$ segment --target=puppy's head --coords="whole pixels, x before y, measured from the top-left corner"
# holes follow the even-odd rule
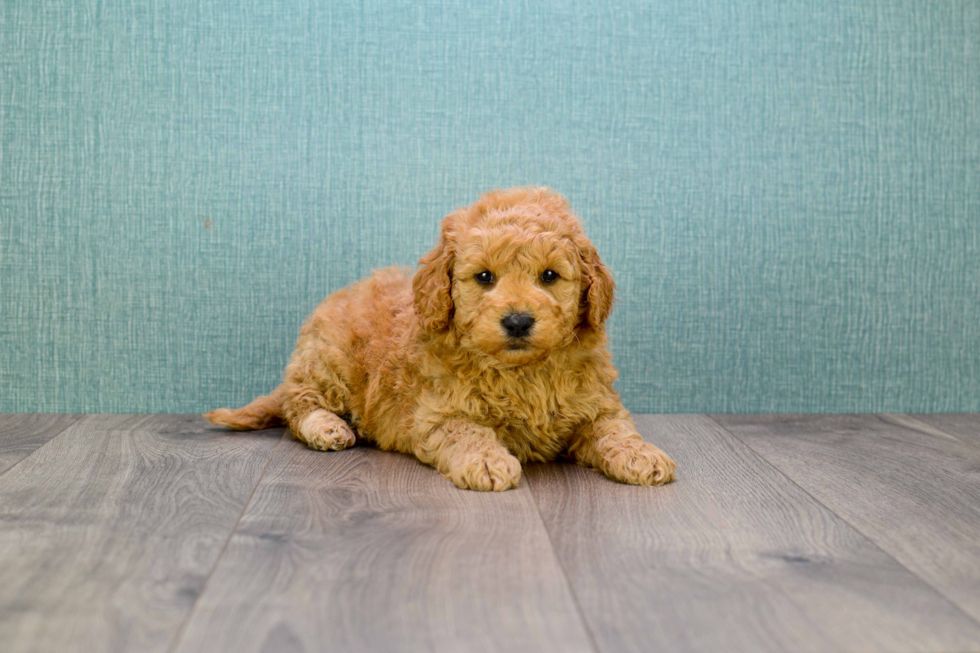
[[[432,333],[454,332],[463,348],[484,353],[506,364],[521,364],[545,357],[551,351],[574,344],[590,334],[601,333],[612,308],[614,289],[613,278],[562,197],[545,188],[519,188],[488,193],[472,206],[452,213],[443,222],[439,244],[420,261],[420,267],[413,280],[415,309],[423,329]]]

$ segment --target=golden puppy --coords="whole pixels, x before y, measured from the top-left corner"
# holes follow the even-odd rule
[[[659,485],[673,480],[675,464],[661,449],[643,441],[612,385],[617,375],[606,347],[605,324],[613,305],[614,281],[564,199],[546,188],[520,188],[488,193],[472,206],[455,211],[443,220],[439,244],[423,258],[414,277],[398,269],[385,269],[328,297],[305,323],[280,387],[239,410],[217,409],[205,415],[212,423],[239,430],[264,428],[285,422],[295,436],[317,450],[341,450],[353,445],[358,436],[386,449],[409,453],[437,469],[460,488],[501,491],[517,486],[524,461],[548,461],[564,454],[618,481],[637,485]]]

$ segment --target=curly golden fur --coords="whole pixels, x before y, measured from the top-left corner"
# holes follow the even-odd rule
[[[444,218],[438,245],[422,259],[414,277],[396,268],[385,269],[328,297],[305,323],[281,386],[239,410],[219,409],[205,415],[212,423],[240,430],[265,428],[285,421],[295,436],[317,450],[341,450],[354,445],[356,436],[376,443],[380,448],[408,453],[437,469],[460,488],[502,491],[518,485],[523,461],[548,461],[564,454],[621,482],[639,485],[659,485],[673,480],[675,464],[661,449],[643,441],[612,385],[617,375],[606,347],[605,323],[613,306],[614,281],[565,199],[545,187],[488,192],[479,201]]]

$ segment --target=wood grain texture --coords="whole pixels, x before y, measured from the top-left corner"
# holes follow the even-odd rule
[[[765,459],[879,545],[884,550],[980,621],[980,449],[942,431],[903,416],[845,415],[765,416],[717,416],[717,420]]]
[[[6,653],[25,651],[164,651],[172,642],[241,514],[283,431],[231,436],[206,427],[203,418],[195,416],[90,416],[80,420],[0,478],[0,647]]]
[[[593,651],[526,485],[504,493],[464,492],[410,457],[360,446],[341,452],[315,452],[292,440],[279,448],[198,604],[177,651],[508,651]]]
[[[705,416],[638,416],[637,423],[643,435],[677,459],[679,480],[662,488],[635,488],[614,483],[589,470],[565,463],[531,467],[526,474],[555,548],[598,647],[604,652],[665,650],[680,651],[912,651],[967,650],[980,647],[980,626]]]
[[[1,475],[80,418],[80,415],[66,414],[0,414],[0,473]]]
[[[907,417],[957,437],[976,446],[980,446],[980,414],[974,413],[947,413],[943,414],[911,415]]]

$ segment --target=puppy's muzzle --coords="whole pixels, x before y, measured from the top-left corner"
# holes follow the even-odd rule
[[[501,320],[501,324],[508,336],[512,338],[523,338],[527,336],[531,330],[535,322],[534,317],[528,313],[512,313],[507,315]]]

